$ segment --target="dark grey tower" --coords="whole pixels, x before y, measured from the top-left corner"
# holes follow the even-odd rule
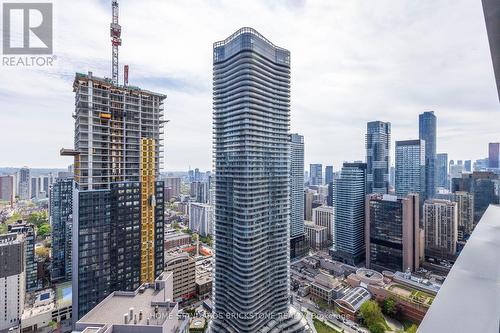
[[[436,140],[437,124],[436,117],[433,110],[428,112],[425,112],[419,115],[419,139],[425,141],[425,195],[424,200],[435,197],[437,181],[436,176],[437,166],[436,159],[437,161],[436,152]]]

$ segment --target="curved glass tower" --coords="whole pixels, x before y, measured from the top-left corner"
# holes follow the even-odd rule
[[[236,332],[241,333],[272,332],[299,332],[303,330],[304,324],[301,314],[290,308],[289,292],[290,152],[289,134],[290,114],[290,52],[274,45],[252,28],[242,28],[225,40],[214,43],[213,76],[213,104],[215,175],[215,242],[214,319],[211,324],[211,332]]]

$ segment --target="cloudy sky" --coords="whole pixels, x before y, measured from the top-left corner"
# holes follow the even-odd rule
[[[130,84],[167,94],[166,112],[165,163],[166,170],[185,170],[190,166],[205,170],[211,168],[211,108],[212,42],[225,38],[242,26],[252,26],[276,44],[290,50],[292,62],[292,131],[304,134],[306,144],[306,163],[333,164],[336,171],[344,160],[364,160],[364,135],[367,120],[391,121],[394,140],[418,138],[418,113],[434,109],[438,118],[438,152],[449,152],[451,159],[477,159],[487,156],[487,142],[500,140],[500,115],[481,4],[475,0],[323,0],[168,0],[120,0],[120,21],[124,45],[120,49],[120,65],[130,64]],[[55,0],[54,5],[55,25],[54,30],[56,63],[52,68],[10,68],[0,65],[0,166],[64,167],[72,162],[57,155],[60,147],[72,147],[74,99],[72,88],[74,73],[92,71],[95,75],[110,76],[111,47],[109,37],[110,1],[87,0],[83,1]]]

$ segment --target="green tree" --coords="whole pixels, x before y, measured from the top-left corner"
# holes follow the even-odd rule
[[[418,326],[414,324],[408,328],[406,332],[409,333],[416,333],[418,329]]]
[[[383,325],[379,322],[375,322],[377,323],[373,323],[370,325],[368,325],[368,328],[371,333],[385,333],[385,329]]]
[[[377,323],[381,322],[385,321],[384,320],[380,307],[377,302],[372,300],[368,300],[361,305],[360,310],[360,314],[363,319],[368,327]]]
[[[51,231],[51,226],[47,223],[45,223],[41,225],[40,226],[38,229],[38,235],[43,238],[44,238],[49,235]]]
[[[27,222],[33,224],[37,227],[39,227],[44,224],[48,223],[48,216],[47,211],[43,211],[39,212],[35,212],[30,214],[27,219]]]
[[[384,300],[382,308],[384,314],[391,316],[394,316],[397,312],[396,302],[394,298],[392,297],[388,297],[388,298]]]

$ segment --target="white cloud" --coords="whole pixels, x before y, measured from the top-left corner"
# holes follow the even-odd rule
[[[171,120],[166,127],[166,168],[179,171],[188,167],[211,168],[211,107],[212,43],[227,37],[242,26],[252,26],[277,45],[290,49],[292,56],[292,130],[306,136],[306,163],[319,162],[339,167],[343,160],[364,160],[364,133],[367,120],[381,120],[393,122],[393,139],[417,138],[418,134],[418,113],[434,109],[438,117],[438,151],[447,151],[452,159],[476,159],[486,156],[487,141],[500,141],[498,126],[500,116],[482,11],[480,2],[468,0],[433,0],[325,1],[314,0],[276,1],[194,0],[186,1],[120,0],[123,45],[120,50],[120,65],[130,64],[130,83],[168,94],[165,117]],[[58,58],[56,67],[38,70],[0,67],[0,165],[44,167],[63,166],[71,162],[56,155],[61,146],[71,147],[73,138],[73,105],[72,80],[74,73],[92,71],[97,75],[109,75],[111,51],[109,37],[110,1],[80,1],[56,0],[55,5],[55,52]]]

